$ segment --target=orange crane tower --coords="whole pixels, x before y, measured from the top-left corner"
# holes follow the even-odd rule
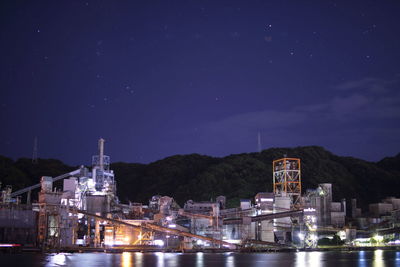
[[[278,196],[282,196],[286,195],[291,198],[291,208],[297,208],[299,204],[301,195],[301,166],[300,159],[296,158],[287,158],[286,157],[273,161],[273,190],[274,194]]]

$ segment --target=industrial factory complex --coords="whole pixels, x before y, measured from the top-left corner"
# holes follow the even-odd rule
[[[98,155],[93,156],[91,170],[83,166],[76,170],[56,177],[44,176],[40,178],[40,183],[17,191],[6,185],[1,186],[0,209],[0,246],[7,247],[14,246],[44,250],[86,250],[101,251],[109,249],[150,251],[163,250],[189,251],[210,250],[253,250],[290,248],[303,249],[310,249],[327,245],[343,245],[347,247],[387,245],[399,245],[400,219],[400,198],[388,198],[379,203],[369,205],[369,211],[363,212],[357,207],[356,200],[332,202],[332,184],[320,184],[314,189],[302,189],[301,159],[285,157],[273,161],[273,187],[271,192],[254,192],[254,199],[240,199],[240,206],[227,209],[225,196],[218,196],[215,200],[198,202],[188,199],[183,207],[179,206],[171,196],[154,195],[147,203],[122,203],[118,200],[114,172],[110,168],[110,157],[104,154],[104,140],[100,138],[98,146]],[[31,191],[40,190],[37,203],[31,201]],[[54,184],[58,181],[62,181],[62,190],[56,190]]]

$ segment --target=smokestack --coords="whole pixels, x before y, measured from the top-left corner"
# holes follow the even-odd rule
[[[104,144],[105,140],[102,138],[100,138],[98,143],[99,155],[99,166],[102,171],[104,168]]]
[[[351,215],[353,219],[357,218],[357,200],[355,199],[351,199]]]

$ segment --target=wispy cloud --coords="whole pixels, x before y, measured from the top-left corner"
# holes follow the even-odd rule
[[[327,122],[333,125],[345,122],[352,122],[369,121],[384,119],[400,119],[400,93],[396,88],[400,83],[399,76],[391,80],[385,80],[367,77],[356,81],[351,81],[340,84],[335,87],[338,91],[334,97],[324,102],[307,105],[292,106],[289,110],[276,110],[270,109],[233,115],[214,122],[202,125],[203,130],[214,134],[227,135],[231,135],[233,131],[245,133],[253,133],[257,131],[273,131],[298,127],[307,127],[318,128],[325,127]]]
[[[347,81],[342,83],[335,86],[333,87],[340,90],[345,90],[369,88],[372,86],[374,86],[381,83],[381,80],[375,78],[369,77],[365,77],[365,78],[358,80]]]
[[[399,82],[400,76],[398,75],[394,75],[396,76],[392,79],[383,79],[372,77],[365,77],[361,79],[347,81],[336,85],[334,88],[340,90],[360,90],[372,93],[387,93],[392,85],[398,84]]]
[[[355,112],[356,112],[366,107],[370,104],[371,99],[365,95],[360,94],[356,93],[349,96],[341,97],[336,97],[331,100],[331,102],[328,102],[327,105],[330,106],[330,111],[334,114],[341,115],[346,113]]]
[[[276,128],[289,127],[294,125],[303,123],[306,119],[306,113],[304,113],[293,111],[286,111],[264,110],[265,111],[252,112],[244,113],[231,116],[218,121],[212,122],[205,125],[204,126],[209,129],[214,131],[223,132],[233,130],[241,130],[256,131],[260,129],[270,128]]]
[[[396,90],[400,85],[400,76],[395,79],[386,81],[381,79],[365,78],[358,81],[352,81],[340,84],[334,88],[334,96],[325,101],[303,105],[291,106],[286,109],[268,109],[231,115],[215,121],[196,126],[195,130],[191,130],[182,133],[182,138],[176,141],[182,143],[196,141],[197,153],[212,153],[218,155],[222,150],[224,154],[231,149],[231,153],[256,150],[256,141],[257,131],[262,133],[264,147],[278,146],[321,145],[338,153],[345,151],[362,151],[368,147],[370,151],[364,153],[371,159],[377,159],[385,154],[379,154],[380,147],[392,147],[395,151],[398,147],[398,134],[400,130],[400,103],[400,90]]]

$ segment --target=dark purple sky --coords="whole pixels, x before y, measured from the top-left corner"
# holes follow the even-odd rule
[[[257,132],[261,134],[263,148],[311,145],[320,145],[335,153],[374,160],[400,153],[400,1],[250,1],[24,1],[10,1],[0,3],[0,120],[0,154],[11,157],[31,157],[34,137],[38,135],[38,156],[44,158],[57,158],[71,164],[87,164],[96,150],[98,137],[106,138],[106,151],[113,161],[150,162],[175,154],[199,153],[216,156],[257,151]]]

